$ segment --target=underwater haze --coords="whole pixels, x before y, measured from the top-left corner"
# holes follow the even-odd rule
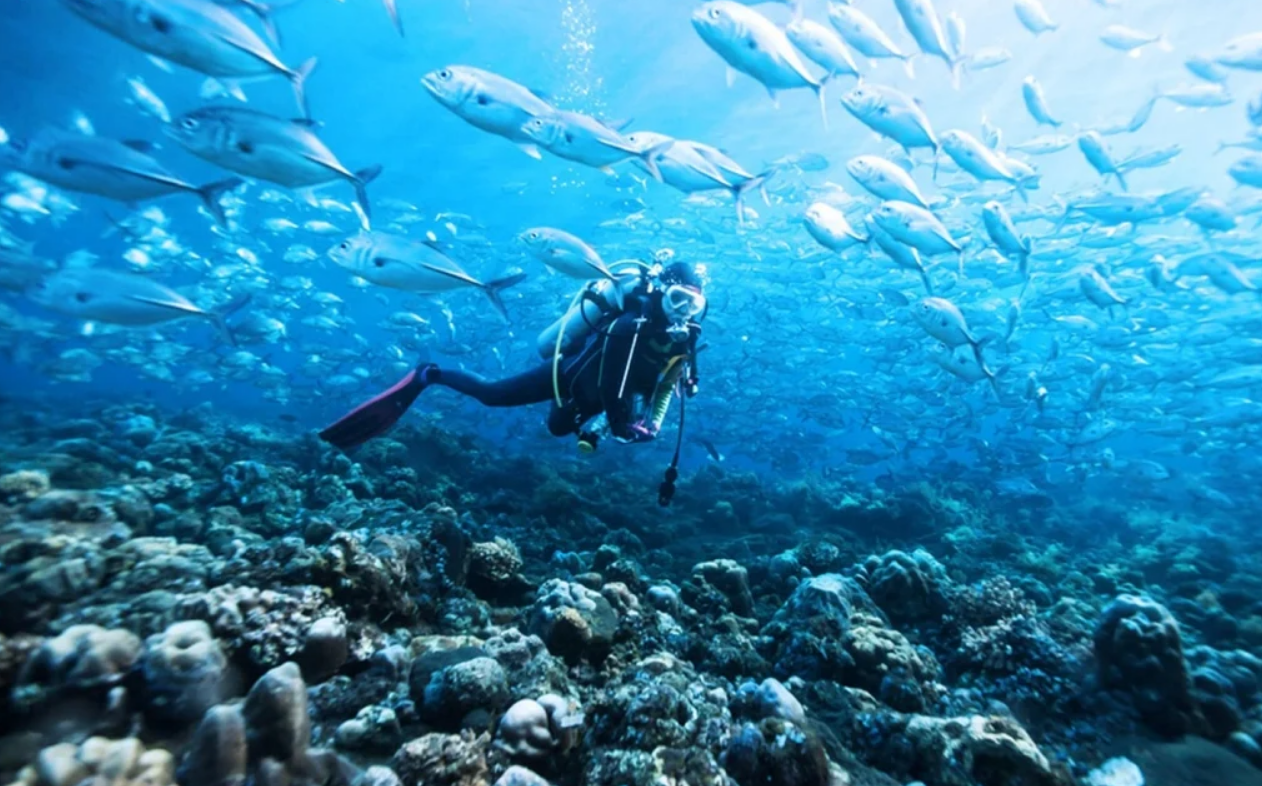
[[[926,784],[930,786],[1179,786],[1262,783],[1262,266],[1262,5],[1248,0],[689,0],[10,0],[0,18],[0,743],[0,776],[31,786],[73,786],[94,777],[159,786],[220,786],[278,778],[305,786],[481,784]]]

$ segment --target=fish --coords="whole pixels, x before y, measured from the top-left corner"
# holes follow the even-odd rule
[[[925,113],[912,98],[894,88],[873,84],[861,83],[842,96],[841,103],[854,117],[874,131],[895,141],[906,151],[919,147],[932,148],[936,153],[940,148],[940,144]]]
[[[965,316],[955,304],[946,298],[931,296],[927,296],[914,303],[911,310],[914,321],[929,335],[951,350],[964,346],[970,347],[978,368],[983,370],[987,368],[982,352],[984,347],[990,341],[977,339],[969,328]],[[996,393],[1000,394],[993,374],[986,373]]]
[[[773,100],[778,103],[777,90],[806,87],[816,92],[824,125],[828,126],[825,87],[828,76],[818,79],[809,72],[785,32],[756,10],[730,0],[710,0],[696,9],[692,16],[693,27],[705,43],[729,65],[729,85],[732,79],[731,70],[739,71],[752,77],[764,86]]]
[[[1052,21],[1040,0],[1015,0],[1014,10],[1020,22],[1025,28],[1036,36],[1059,29],[1059,24]]]
[[[864,221],[872,240],[900,269],[918,272],[927,294],[932,295],[934,290],[932,285],[932,281],[922,261],[918,250],[904,244],[896,239],[878,224],[873,216],[869,214]]]
[[[1038,124],[1058,127],[1062,125],[1061,121],[1056,120],[1051,114],[1047,106],[1046,96],[1040,83],[1032,76],[1027,76],[1022,84],[1023,99],[1028,111]]]
[[[1185,60],[1184,64],[1186,69],[1199,79],[1216,84],[1225,84],[1228,78],[1228,73],[1223,67],[1216,63],[1212,57],[1205,55],[1195,55]]]
[[[704,438],[698,438],[698,442],[705,448],[710,459],[716,462],[721,462],[725,461],[725,457],[718,449],[712,441]]]
[[[948,67],[954,87],[959,88],[960,68],[961,63],[947,41],[943,26],[932,0],[894,0],[895,7],[908,31],[916,42],[921,52],[927,55],[940,58]]]
[[[171,122],[171,115],[165,104],[145,83],[141,77],[132,77],[127,80],[130,96],[130,102],[136,106],[145,114],[167,123]]]
[[[53,185],[75,192],[91,194],[126,203],[138,202],[179,193],[196,194],[217,222],[222,225],[227,220],[219,198],[241,184],[240,178],[231,178],[196,187],[170,174],[151,154],[153,145],[140,141],[119,141],[103,137],[70,133],[47,126],[28,140],[13,140],[0,150],[0,165],[13,168]]]
[[[471,287],[482,291],[502,318],[507,322],[508,316],[501,292],[524,281],[526,274],[520,273],[483,283],[467,273],[432,241],[419,241],[405,236],[372,230],[364,230],[343,240],[328,250],[327,255],[332,262],[358,277],[382,287],[418,293],[433,294]]]
[[[830,2],[828,6],[828,18],[833,27],[852,48],[866,57],[873,59],[897,59],[903,61],[909,77],[913,77],[912,56],[902,51],[879,26],[875,21],[855,7],[843,2]]]
[[[909,202],[927,209],[929,205],[919,188],[908,172],[889,160],[873,155],[860,155],[847,161],[847,171],[862,187],[881,200],[891,200]]]
[[[965,347],[948,347],[939,343],[933,347],[930,353],[931,357],[937,365],[949,373],[967,382],[978,382],[984,379],[990,383],[997,396],[1001,395],[996,376],[975,353]]]
[[[1182,107],[1199,109],[1226,106],[1234,102],[1234,99],[1224,85],[1201,82],[1163,89],[1157,95]]]
[[[1118,294],[1100,272],[1091,267],[1087,267],[1079,274],[1079,287],[1084,296],[1097,307],[1108,310],[1112,315],[1112,308],[1119,305],[1125,306],[1129,301]]]
[[[1028,283],[1029,279],[1028,262],[1033,251],[1031,237],[1020,235],[1003,205],[997,201],[992,200],[984,205],[982,213],[984,225],[991,240],[1004,256],[1017,259],[1022,274]]]
[[[1213,57],[1213,62],[1219,65],[1231,68],[1254,71],[1262,71],[1262,31],[1239,36],[1229,40],[1222,47]]]
[[[836,253],[840,253],[856,245],[868,243],[872,238],[861,234],[853,228],[842,212],[835,207],[825,202],[814,202],[805,211],[803,221],[810,235],[822,246]]]
[[[947,15],[945,28],[946,36],[952,55],[961,62],[965,59],[966,24],[963,18],[955,10]]]
[[[673,145],[673,139],[640,149],[626,139],[619,130],[593,117],[581,113],[562,110],[557,110],[550,115],[532,118],[523,126],[522,131],[530,140],[558,157],[610,172],[612,165],[633,157],[638,157],[655,180],[661,181],[662,177],[656,166],[656,155]]]
[[[1138,56],[1145,47],[1153,44],[1166,51],[1172,51],[1165,34],[1155,35],[1121,25],[1110,25],[1103,30],[1099,39],[1107,46],[1113,49],[1128,53],[1131,57]]]
[[[248,25],[226,8],[210,0],[61,0],[75,13],[88,22],[145,53],[186,67],[231,86],[241,81],[272,75],[282,76],[290,81],[303,117],[311,117],[304,85],[318,62],[313,57],[297,68],[287,66]]]
[[[1262,188],[1262,155],[1254,154],[1241,159],[1229,166],[1228,173],[1237,183],[1254,188]]]
[[[597,251],[577,236],[559,229],[548,227],[534,227],[521,232],[517,238],[524,244],[531,254],[550,268],[569,277],[584,280],[593,279],[593,274],[612,281],[617,280]],[[616,292],[622,291],[615,287]]]
[[[63,269],[52,274],[42,281],[29,293],[32,300],[43,307],[81,320],[130,327],[146,327],[189,317],[205,318],[213,322],[227,341],[236,345],[226,319],[250,303],[252,297],[248,294],[237,298],[219,310],[213,311],[202,309],[174,290],[144,275],[93,268],[83,269]]]
[[[956,129],[944,133],[940,139],[942,149],[960,168],[980,181],[999,180],[1013,184],[1022,200],[1028,202],[1024,182],[1010,170],[1005,161],[967,132]]]
[[[948,253],[962,254],[963,246],[952,237],[950,232],[932,212],[917,205],[898,201],[885,201],[872,212],[873,220],[893,238],[929,256]]]
[[[735,200],[738,222],[744,223],[745,218],[744,198],[749,191],[763,188],[774,169],[756,175],[747,171],[723,152],[707,144],[691,140],[680,140],[655,132],[633,132],[625,136],[629,150],[641,151],[656,147],[652,162],[659,172],[663,183],[687,194],[723,189],[731,192]],[[636,157],[635,162],[648,170],[647,163]]]
[[[792,20],[785,28],[785,32],[791,43],[809,59],[825,70],[830,78],[840,75],[860,76],[857,66],[847,46],[837,33],[807,18]]]
[[[1156,168],[1168,164],[1180,155],[1183,151],[1182,145],[1174,144],[1166,147],[1147,151],[1138,151],[1124,158],[1117,162],[1117,169],[1124,173],[1138,169]]]
[[[1238,220],[1233,212],[1224,202],[1207,195],[1203,195],[1183,212],[1183,216],[1206,232],[1226,232],[1234,230],[1238,225]]]
[[[965,67],[970,71],[980,71],[992,69],[1005,64],[1013,59],[1013,53],[1005,47],[987,47],[978,50],[964,60]]]
[[[1094,131],[1089,131],[1078,135],[1078,146],[1090,165],[1101,175],[1106,177],[1110,175],[1114,176],[1123,190],[1127,190],[1124,172],[1119,170],[1106,144],[1098,132]]]
[[[1009,149],[1025,153],[1029,155],[1049,155],[1067,149],[1075,144],[1074,137],[1062,134],[1035,137],[1027,141],[1010,145]]]
[[[371,208],[365,187],[383,171],[379,164],[354,172],[344,166],[315,133],[313,124],[305,120],[284,120],[253,109],[225,106],[211,106],[197,109],[182,115],[166,127],[167,134],[196,156],[238,174],[294,189],[305,189],[344,179],[355,189],[357,201],[366,216],[371,217]]]
[[[527,88],[498,74],[469,66],[451,65],[427,73],[421,80],[424,87],[434,99],[470,125],[513,142],[532,158],[541,159],[542,155],[534,141],[525,133],[524,128],[530,120],[554,115],[556,111],[549,103]]]

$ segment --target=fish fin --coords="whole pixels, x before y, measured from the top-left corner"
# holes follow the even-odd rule
[[[675,139],[668,139],[668,140],[651,147],[639,154],[640,159],[642,160],[652,177],[659,182],[664,182],[659,167],[654,159],[659,154],[663,153],[668,149],[674,145]]]
[[[405,35],[404,30],[400,16],[398,12],[396,0],[384,0],[384,4],[387,11],[395,28],[401,37]]]
[[[207,317],[211,318],[222,335],[231,346],[239,346],[227,323],[228,318],[248,305],[252,299],[252,295],[247,293],[231,301],[222,308],[213,312],[206,312]]]
[[[148,55],[147,58],[155,67],[164,72],[169,74],[174,73],[174,67],[167,61],[154,55]]]
[[[373,165],[355,173],[351,181],[356,193],[356,200],[363,213],[364,221],[371,220],[371,210],[366,189],[366,186],[378,177],[382,171],[382,165]]]
[[[621,137],[613,140],[602,138],[597,138],[597,142],[606,146],[633,155],[640,156],[644,154],[638,149],[625,142]],[[674,141],[672,138],[672,145]]]
[[[522,272],[517,274],[487,282],[482,288],[495,309],[503,317],[505,321],[509,321],[509,316],[501,295],[503,291],[522,282],[526,277],[526,273]]]
[[[825,87],[832,74],[828,74],[821,79],[814,85],[814,90],[817,96],[820,108],[823,126],[826,131],[829,129],[825,91]]]
[[[962,79],[962,70],[964,58],[962,57],[949,58],[948,62],[950,67],[952,88],[958,91],[961,89]]]
[[[609,165],[605,165],[597,168],[598,170],[607,175],[612,176],[616,175],[616,171]]]
[[[634,120],[633,118],[626,118],[624,119],[616,119],[608,120],[598,119],[598,121],[607,128],[619,132],[621,132],[630,126]]]
[[[773,88],[767,87],[766,89],[768,94],[772,100],[773,104],[776,109],[780,109],[780,103],[777,91]]]
[[[927,295],[933,296],[934,292],[931,279],[927,270],[922,265],[918,270],[923,284],[924,284]]]
[[[197,188],[196,191],[203,201],[207,209],[212,215],[217,223],[221,225],[226,225],[227,219],[219,200],[223,194],[241,185],[243,181],[241,178],[229,178]]]
[[[743,225],[745,216],[744,199],[745,194],[750,190],[755,188],[762,189],[767,179],[773,171],[765,173],[746,180],[738,185],[732,186],[732,191],[736,201],[738,218],[738,222]]]
[[[304,118],[310,118],[311,114],[306,96],[305,85],[307,79],[318,63],[318,58],[312,57],[303,63],[296,71],[292,71],[288,75],[292,84],[299,108]]]
[[[179,312],[183,314],[194,316],[210,316],[210,313],[191,305],[185,305],[158,298],[152,298],[139,295],[129,295],[125,298],[135,302]]]
[[[157,150],[157,145],[151,141],[136,139],[131,139],[120,142],[125,146],[137,152],[147,154],[151,154]]]
[[[542,155],[536,145],[529,143],[518,143],[518,147],[528,156],[537,160],[542,160]]]
[[[736,70],[730,66],[727,66],[725,73],[726,84],[729,89],[734,85],[736,77]]]
[[[302,127],[313,130],[323,128],[324,122],[305,117],[292,119],[291,122]]]
[[[1123,173],[1119,171],[1115,171],[1114,173],[1117,178],[1118,182],[1120,186],[1124,192],[1128,192],[1129,190]]]
[[[915,79],[914,56],[903,56],[904,68],[906,74],[909,79]]]
[[[280,47],[282,43],[279,31],[271,14],[273,10],[270,6],[256,0],[237,0],[257,16],[260,24],[269,39],[276,47]]]

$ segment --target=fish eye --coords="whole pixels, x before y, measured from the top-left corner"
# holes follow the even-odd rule
[[[91,297],[90,293],[82,291],[76,292],[74,296],[76,301],[80,303],[85,303],[89,301]]]
[[[438,71],[438,77],[443,80],[450,80],[453,76],[453,72],[449,69],[445,68]]]
[[[344,241],[338,245],[339,250],[348,250],[350,246],[349,241]]]
[[[385,266],[386,262],[385,258],[374,258],[373,262],[376,267],[381,268]]]
[[[181,126],[187,130],[192,130],[196,129],[198,125],[198,121],[190,117],[186,117],[181,120]]]
[[[722,16],[722,10],[716,7],[712,7],[709,12],[709,16],[713,19],[720,19]]]
[[[530,239],[538,239],[540,235],[538,231],[529,231],[528,235]]]

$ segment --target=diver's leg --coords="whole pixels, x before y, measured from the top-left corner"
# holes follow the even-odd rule
[[[427,373],[427,383],[450,388],[460,393],[474,398],[484,405],[494,407],[513,407],[550,401],[555,397],[552,369],[552,364],[547,363],[517,375],[493,382],[473,373],[434,368]],[[566,395],[566,385],[563,375],[558,380],[562,395]]]
[[[432,366],[423,365],[409,373],[392,387],[359,406],[319,433],[321,439],[343,450],[348,450],[384,433],[397,422],[426,387],[428,373]]]

